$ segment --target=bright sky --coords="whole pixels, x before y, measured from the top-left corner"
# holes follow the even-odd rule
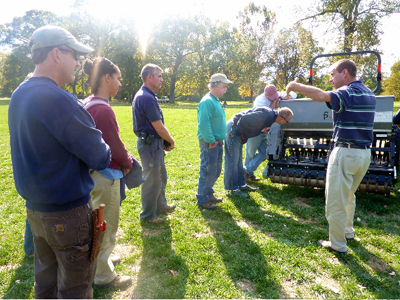
[[[139,29],[139,33],[144,40],[151,29],[151,24],[156,22],[161,19],[173,15],[189,16],[191,15],[202,14],[213,20],[228,21],[232,24],[236,24],[236,15],[251,1],[258,5],[266,5],[266,0],[240,0],[236,1],[228,0],[171,0],[167,1],[163,0],[138,1],[126,0],[88,0],[90,3],[90,11],[97,16],[107,18],[113,17],[130,16],[134,19]],[[26,11],[33,9],[54,11],[57,15],[68,15],[75,0],[53,1],[55,0],[13,0],[12,5],[8,5],[0,10],[0,24],[11,22],[14,17],[20,17],[24,15]],[[400,40],[398,32],[398,28],[400,28],[400,15],[393,15],[382,20],[384,33],[382,36],[380,49],[384,51],[382,58],[382,73],[390,74],[390,68],[394,62],[400,59]],[[312,4],[315,0],[280,0],[273,3],[268,3],[268,8],[277,13],[278,26],[283,27],[290,27],[296,21],[302,17],[297,15],[294,11],[300,11],[293,6],[301,3],[301,7],[304,8]],[[320,42],[320,46],[326,46],[330,42],[322,36],[315,36]]]

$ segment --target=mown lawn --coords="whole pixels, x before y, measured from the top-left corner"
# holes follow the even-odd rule
[[[169,202],[177,204],[177,209],[170,215],[165,223],[160,225],[143,224],[139,220],[140,207],[140,189],[129,190],[121,208],[121,223],[115,252],[123,257],[122,263],[116,267],[118,273],[133,276],[133,286],[125,291],[102,291],[95,289],[95,298],[328,298],[352,299],[400,298],[400,194],[393,191],[390,196],[358,194],[357,205],[355,226],[357,236],[361,241],[348,242],[348,256],[338,256],[318,247],[317,240],[328,238],[328,225],[324,215],[324,190],[273,184],[267,179],[255,184],[261,190],[250,193],[250,199],[242,199],[228,196],[223,190],[223,175],[217,182],[215,189],[217,195],[225,200],[215,212],[197,208],[195,196],[197,186],[199,163],[199,150],[196,135],[196,105],[174,105],[162,105],[167,126],[176,141],[176,148],[166,156],[169,181],[167,191]],[[0,175],[1,181],[0,192],[0,298],[33,298],[33,259],[26,257],[23,251],[23,241],[25,214],[24,202],[15,190],[12,174],[8,133],[7,117],[8,101],[0,101]],[[131,106],[114,106],[121,130],[122,138],[128,150],[137,157],[136,138],[132,133]],[[226,111],[227,118],[251,105],[229,105]],[[260,178],[265,165],[265,161],[255,174]]]

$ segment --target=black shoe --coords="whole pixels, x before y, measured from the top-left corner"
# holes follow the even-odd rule
[[[218,208],[218,206],[214,204],[213,205],[210,201],[205,203],[199,204],[198,205],[199,207],[210,210],[214,210]]]
[[[231,195],[233,195],[245,198],[249,198],[249,195],[243,192],[239,189],[235,191],[232,190],[231,193]]]
[[[360,238],[353,237],[351,238],[347,238],[346,236],[346,241],[355,241],[360,242],[361,241]]]
[[[258,190],[258,188],[249,186],[250,185],[245,185],[247,186],[241,187],[238,188],[242,191],[250,191],[252,192]]]

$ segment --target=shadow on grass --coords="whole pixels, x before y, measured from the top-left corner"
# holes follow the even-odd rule
[[[352,249],[355,256],[351,255],[344,256],[342,255],[337,255],[339,261],[349,269],[357,278],[357,289],[361,290],[366,289],[377,299],[399,299],[400,297],[399,283],[397,277],[393,275],[393,269],[382,259],[372,253],[363,246],[362,243],[355,241],[349,241],[347,244],[348,248]]]
[[[235,221],[230,213],[219,209],[216,213],[205,210],[201,210],[202,216],[208,223],[211,230],[214,234],[219,252],[223,260],[228,273],[236,287],[251,298],[279,298],[282,290],[278,279],[275,278],[273,269],[267,262],[261,249]]]
[[[188,273],[188,268],[181,256],[177,255],[171,246],[172,240],[172,236],[169,221],[166,221],[162,224],[152,224],[145,222],[141,222],[142,230],[141,236],[143,243],[143,254],[140,266],[140,270],[138,275],[136,287],[131,298],[164,299],[181,299],[185,298],[185,290]]]
[[[30,257],[24,256],[24,258],[20,265],[13,273],[10,283],[6,290],[5,294],[0,298],[4,299],[29,299],[33,295],[30,295],[33,290],[34,286],[34,258]]]
[[[362,221],[355,220],[354,225],[356,230],[374,230],[374,236],[369,244],[376,248],[375,254],[364,247],[365,242],[349,241],[346,246],[353,251],[344,256],[336,255],[339,261],[357,278],[356,287],[352,287],[355,292],[354,296],[359,296],[356,292],[367,290],[376,298],[384,299],[395,298],[400,299],[399,281],[392,268],[384,258],[379,257],[382,250],[393,257],[399,257],[400,253],[399,248],[393,247],[393,243],[388,243],[386,236],[393,235],[400,236],[397,216],[400,210],[399,199],[396,195],[387,196],[372,194],[356,193],[357,201],[356,216],[361,216]],[[315,241],[320,238],[328,239],[328,224],[325,218],[325,207],[324,190],[305,187],[293,186],[274,187],[261,184],[261,193],[274,205],[283,207],[299,218],[306,216],[313,218],[315,222],[308,223],[307,226],[311,226],[308,235]],[[293,202],[296,197],[308,200],[307,202],[308,208],[298,207]],[[301,241],[296,243],[297,234],[292,237],[283,237],[283,242],[291,240],[298,246],[305,245]],[[243,215],[246,217],[245,208],[240,205],[236,205]],[[274,238],[282,238],[281,234],[275,234]],[[285,197],[274,197],[275,192]],[[279,220],[274,215],[274,222]],[[251,205],[258,205],[250,201]],[[342,288],[346,288],[347,282]]]
[[[300,219],[305,219],[309,223],[319,223],[327,228],[328,224],[325,217],[325,200],[324,189],[316,189],[308,187],[291,185],[273,186],[261,182],[256,184],[260,188],[260,192],[272,205],[280,206],[287,210]],[[354,221],[354,226],[374,229],[378,229],[390,234],[394,234],[400,236],[400,232],[397,223],[398,221],[396,216],[400,214],[400,199],[394,191],[390,196],[386,196],[378,194],[356,193],[356,206],[355,217],[361,217],[362,221]]]

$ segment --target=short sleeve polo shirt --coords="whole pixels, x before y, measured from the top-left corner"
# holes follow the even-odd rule
[[[150,134],[153,134],[155,137],[160,138],[151,123],[160,120],[161,120],[164,125],[164,120],[162,111],[157,101],[156,95],[148,87],[142,86],[140,90],[136,93],[132,105],[133,129],[136,135],[139,136],[142,131],[145,131]]]

